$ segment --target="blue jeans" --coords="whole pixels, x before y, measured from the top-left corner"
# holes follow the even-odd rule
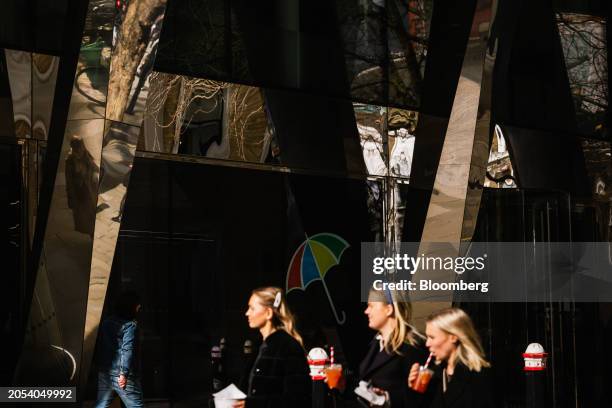
[[[106,408],[110,406],[116,394],[120,397],[126,407],[127,408],[142,408],[143,406],[142,391],[140,381],[138,378],[130,376],[127,379],[127,383],[125,389],[120,388],[118,384],[118,374],[113,374],[106,372],[98,372],[98,390],[95,408]]]

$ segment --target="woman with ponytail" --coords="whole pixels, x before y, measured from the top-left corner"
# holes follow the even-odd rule
[[[439,367],[438,373],[434,374],[434,378],[439,376],[428,385],[433,388],[434,395],[430,408],[492,408],[496,406],[493,402],[489,377],[489,370],[490,364],[484,359],[484,351],[478,335],[470,318],[464,311],[458,308],[448,308],[436,312],[429,316],[426,323],[427,346]],[[415,364],[410,371],[409,384],[411,387],[417,379],[419,366]]]
[[[387,406],[412,408],[426,406],[429,396],[417,393],[408,387],[407,381],[411,366],[418,362],[424,362],[428,356],[424,346],[424,339],[410,323],[411,319],[411,303],[394,298],[390,291],[383,291],[371,290],[369,294],[368,303],[365,313],[368,318],[369,327],[377,332],[368,352],[360,366],[360,379],[369,382],[374,392],[385,396]]]
[[[311,406],[311,380],[301,337],[295,328],[295,322],[286,302],[282,289],[275,287],[263,287],[253,291],[248,303],[248,309],[246,314],[250,328],[259,330],[264,340],[248,376],[248,384],[243,384],[247,391],[247,396],[246,400],[235,403],[233,408],[306,408]]]

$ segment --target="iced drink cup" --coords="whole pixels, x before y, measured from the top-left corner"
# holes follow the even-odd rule
[[[425,393],[427,389],[429,383],[433,374],[433,370],[423,367],[425,366],[420,366],[417,378],[412,388],[417,392],[421,393]]]
[[[333,364],[326,368],[327,382],[329,389],[337,388],[342,374],[342,366],[339,364]]]

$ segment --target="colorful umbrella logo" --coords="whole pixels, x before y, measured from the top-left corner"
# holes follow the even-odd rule
[[[304,290],[313,282],[319,280],[321,281],[334,315],[338,324],[343,324],[346,318],[345,313],[341,312],[343,317],[339,317],[332,300],[324,279],[327,272],[334,266],[338,264],[343,253],[350,245],[344,239],[337,235],[330,233],[320,233],[306,239],[296,250],[289,264],[286,283],[286,291],[288,294],[291,290],[298,289]]]

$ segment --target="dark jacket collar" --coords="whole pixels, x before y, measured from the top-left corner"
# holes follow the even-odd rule
[[[277,345],[285,343],[293,338],[283,329],[278,329],[272,333],[262,342],[262,346],[266,347],[272,345]]]
[[[390,361],[391,361],[395,354],[394,353],[390,354],[384,349],[380,352],[380,345],[379,341],[376,337],[371,341],[369,350],[365,357],[362,361],[360,365],[360,377],[363,379],[370,377],[372,373],[379,369]]]
[[[472,377],[471,372],[466,366],[460,363],[457,363],[454,369],[453,375],[447,385],[447,390],[444,394],[443,397],[445,401],[445,406],[452,407],[455,402],[459,399],[464,392],[468,383],[469,383]],[[442,368],[446,368],[444,365]],[[442,373],[442,369],[440,372]]]

